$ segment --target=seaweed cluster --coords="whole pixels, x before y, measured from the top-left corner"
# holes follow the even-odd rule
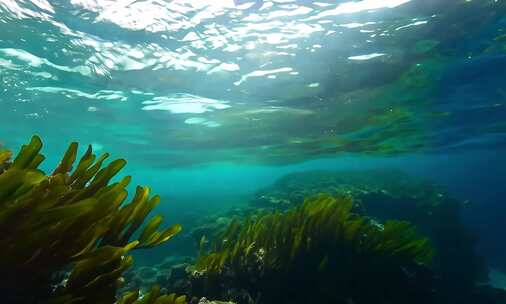
[[[178,296],[174,293],[170,294],[161,294],[161,289],[159,285],[154,285],[149,291],[140,298],[140,295],[138,290],[125,293],[122,297],[118,302],[118,304],[186,304],[186,295]]]
[[[242,224],[238,221],[233,221],[207,254],[202,247],[193,272],[192,292],[222,298],[230,298],[229,290],[240,290],[248,295],[249,300],[231,298],[241,303],[256,302],[267,303],[429,303],[432,296],[432,274],[429,267],[434,253],[428,239],[419,237],[414,227],[403,221],[388,221],[383,225],[363,216],[352,213],[353,202],[350,198],[321,195],[306,200],[299,206],[283,213],[275,212],[249,218]]]
[[[167,241],[181,230],[181,225],[174,225],[162,230],[158,230],[163,220],[161,215],[154,216],[140,229],[148,215],[160,200],[158,196],[150,197],[150,188],[137,186],[135,196],[127,203],[127,187],[131,179],[128,175],[115,182],[110,182],[126,164],[126,160],[118,159],[103,165],[109,154],[104,154],[97,157],[90,146],[72,170],[77,157],[78,143],[71,143],[57,168],[48,176],[38,168],[45,158],[40,152],[43,142],[35,135],[28,144],[23,147],[11,163],[12,153],[7,151],[0,152],[0,245],[1,293],[4,298],[3,303],[114,303],[123,271],[132,264],[133,258],[127,255],[131,250],[153,247]],[[162,297],[157,303],[183,303],[184,299],[171,302]],[[133,294],[129,294],[122,303],[132,303]],[[154,303],[150,301],[143,300],[136,303]]]
[[[323,192],[336,196],[348,195],[354,198],[354,212],[374,218],[379,221],[394,220],[408,221],[417,227],[420,232],[428,236],[436,249],[437,254],[434,258],[433,268],[439,277],[447,283],[447,287],[453,289],[452,293],[456,293],[473,288],[476,281],[486,281],[487,270],[483,261],[475,252],[475,240],[461,219],[461,209],[465,204],[453,198],[443,187],[429,181],[411,176],[399,170],[384,170],[316,171],[310,171],[288,174],[281,178],[273,185],[259,191],[255,199],[251,201],[251,205],[272,210],[283,210],[301,204],[305,198]]]

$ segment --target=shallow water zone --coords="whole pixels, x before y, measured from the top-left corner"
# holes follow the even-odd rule
[[[0,241],[1,291],[9,303],[206,303],[214,300],[238,303],[506,303],[506,204],[506,85],[506,2],[502,0],[321,0],[150,0],[128,1],[100,0],[0,0]],[[135,186],[150,185],[150,193]],[[101,162],[103,152],[111,155]]]

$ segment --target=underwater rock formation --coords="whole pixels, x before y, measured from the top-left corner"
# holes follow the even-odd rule
[[[126,292],[130,290],[139,290],[142,292],[147,292],[152,286],[157,285],[165,287],[170,286],[170,290],[185,290],[187,279],[186,269],[194,259],[191,257],[168,256],[161,263],[149,266],[142,266],[132,267],[125,272],[123,276],[125,279],[125,284],[121,287],[121,291]]]
[[[40,152],[43,142],[35,135],[28,145],[23,146],[14,160],[10,162],[11,152],[0,152],[0,208],[0,268],[2,272],[0,279],[0,290],[3,298],[1,303],[76,303],[115,303],[117,289],[122,280],[121,275],[133,262],[132,257],[127,255],[131,250],[156,246],[167,241],[181,230],[181,226],[175,225],[161,231],[158,230],[163,220],[161,215],[154,216],[138,231],[150,212],[160,201],[158,196],[150,197],[150,189],[146,187],[137,187],[135,195],[131,201],[126,204],[127,192],[126,188],[131,178],[127,176],[114,183],[110,182],[126,164],[125,160],[119,159],[103,165],[109,154],[95,156],[90,145],[73,170],[78,148],[77,143],[72,143],[58,166],[49,176],[37,168],[45,158]],[[162,300],[156,303],[184,303],[183,299],[173,302]],[[132,292],[125,297],[135,300]],[[134,303],[124,299],[122,303]]]
[[[382,224],[352,213],[353,201],[348,198],[335,198],[325,194],[307,200],[301,205],[283,213],[276,212],[249,218],[243,223],[234,220],[207,253],[202,249],[192,274],[192,293],[233,300],[242,303],[332,303],[430,303],[432,298],[432,274],[429,267],[434,252],[427,239],[418,237],[414,227],[407,222],[391,221]]]
[[[506,292],[488,285],[468,284],[475,256],[466,256],[473,248],[473,243],[458,236],[468,234],[458,219],[458,202],[452,199],[439,187],[394,171],[361,171],[357,172],[311,172],[289,175],[270,188],[259,191],[252,203],[207,216],[196,215],[195,221],[188,220],[187,226],[191,227],[185,238],[178,238],[190,248],[200,242],[200,254],[195,263],[187,257],[168,257],[158,265],[135,268],[125,274],[127,288],[146,290],[153,284],[159,284],[166,290],[187,295],[190,304],[207,303],[205,298],[231,300],[239,304],[328,303],[365,304],[388,303],[453,304],[473,304],[477,303],[506,304]],[[437,247],[431,262],[432,251],[417,255],[394,256],[385,262],[381,257],[391,252],[399,253],[408,248],[417,248],[407,244],[419,244],[420,248],[430,248],[426,240],[414,235],[414,225],[406,223],[407,218],[418,225],[417,230],[428,236],[431,244]],[[388,237],[406,242],[400,251],[394,247],[382,252],[374,251],[375,246],[367,245],[375,236],[389,231],[400,233],[388,233]],[[302,196],[319,193],[327,190],[333,195],[325,197],[331,202],[316,199],[302,200]],[[336,243],[335,236],[339,229],[350,232]],[[319,206],[328,204],[337,207],[332,211],[322,212]],[[328,218],[338,217],[339,221],[320,221],[321,214]],[[344,251],[338,244],[355,244]],[[346,223],[333,230],[328,228],[342,221]],[[462,247],[451,248],[455,243],[463,240]],[[448,255],[441,259],[440,248]],[[306,216],[315,221],[303,221]],[[463,247],[471,250],[459,252]],[[434,219],[441,223],[430,223]],[[391,217],[399,221],[390,221]]]
[[[323,192],[329,192],[334,197],[345,197],[353,199],[351,211],[357,217],[368,218],[367,222],[378,226],[390,220],[408,221],[430,239],[430,244],[436,248],[430,267],[424,266],[419,287],[430,286],[432,291],[427,302],[419,301],[428,304],[506,303],[506,292],[487,285],[475,283],[484,277],[485,267],[474,251],[474,241],[464,225],[460,220],[459,210],[462,204],[454,199],[439,186],[423,180],[413,178],[399,171],[383,170],[372,171],[318,171],[290,174],[282,178],[271,187],[259,191],[249,205],[239,207],[197,219],[184,240],[188,243],[201,243],[201,249],[207,248],[210,243],[211,254],[201,250],[200,259],[196,268],[187,268],[186,278],[180,276],[176,285],[172,279],[167,282],[167,288],[182,294],[204,295],[216,298],[233,300],[239,303],[271,303],[263,297],[254,298],[262,287],[259,277],[263,272],[257,271],[238,278],[238,271],[225,263],[231,258],[220,242],[225,239],[229,246],[237,246],[236,255],[247,250],[249,259],[257,247],[259,242],[249,239],[251,248],[237,242],[237,238],[223,237],[232,230],[237,233],[270,213],[290,212],[304,204],[304,197],[317,195]],[[207,255],[209,263],[223,263],[225,270],[209,278],[209,271],[202,271],[202,259]],[[325,289],[315,291],[312,283],[298,289],[310,303]],[[267,279],[262,281],[267,285],[277,284],[279,280],[292,279],[292,275],[287,278]],[[304,259],[303,264],[311,272],[319,266],[310,264]],[[277,299],[275,303],[298,303],[292,299]],[[343,277],[337,272],[327,279],[331,282]],[[308,275],[301,268],[300,279]],[[357,268],[356,276],[364,272]],[[289,294],[293,292],[293,286],[286,291]],[[258,266],[250,265],[250,271]],[[378,303],[376,300],[369,302],[362,300],[368,303]],[[351,298],[356,304],[358,299]],[[273,222],[271,229],[276,227]]]
[[[460,219],[460,208],[462,204],[450,196],[442,187],[424,180],[415,178],[396,170],[368,170],[366,171],[313,171],[289,174],[278,180],[274,185],[258,192],[251,204],[258,207],[276,210],[281,210],[301,204],[305,198],[322,192],[334,195],[344,195],[352,197],[354,201],[354,211],[374,218],[383,221],[392,219],[409,221],[430,238],[432,243],[436,249],[436,254],[434,258],[434,268],[441,279],[452,284],[455,291],[472,288],[476,281],[486,280],[486,271],[483,261],[475,253],[475,243],[472,236]]]

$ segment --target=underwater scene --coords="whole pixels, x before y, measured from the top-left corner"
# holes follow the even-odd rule
[[[506,0],[4,0],[0,0],[0,304],[479,304],[506,304]]]

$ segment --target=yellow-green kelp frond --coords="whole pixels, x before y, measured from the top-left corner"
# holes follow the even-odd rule
[[[81,260],[76,263],[73,270],[70,274],[62,290],[58,290],[47,302],[47,304],[65,304],[70,303],[77,304],[98,303],[111,304],[116,302],[116,291],[122,280],[121,275],[133,262],[132,256],[122,256],[136,244],[136,241],[124,247],[120,248],[109,246],[102,247],[88,254]]]
[[[337,198],[323,194],[306,200],[302,205],[282,213],[271,213],[248,219],[242,224],[235,220],[212,247],[210,252],[200,254],[195,265],[196,282],[195,286],[201,286],[204,292],[219,297],[221,285],[233,282],[235,288],[242,288],[262,295],[263,299],[269,298],[275,303],[288,300],[288,298],[279,298],[277,294],[285,292],[292,294],[297,292],[289,289],[308,290],[307,286],[317,286],[325,290],[315,303],[339,303],[343,296],[360,297],[360,290],[366,294],[374,294],[376,289],[387,288],[389,284],[393,286],[405,286],[411,279],[406,276],[409,271],[417,272],[421,268],[427,269],[432,260],[433,250],[427,239],[418,236],[414,227],[406,222],[391,221],[381,225],[364,216],[355,215],[351,212],[353,205],[351,198],[341,197]],[[298,293],[299,301],[303,302],[306,295]],[[300,303],[288,295],[290,303]],[[396,297],[388,295],[390,300]]]
[[[154,285],[149,292],[141,296],[138,290],[125,293],[122,297],[116,304],[187,304],[186,295],[178,296],[174,293],[170,294],[161,294],[161,289],[159,285]]]
[[[124,269],[131,264],[131,259],[122,257],[132,249],[153,247],[167,241],[182,229],[178,224],[160,231],[162,217],[158,215],[152,218],[140,232],[138,240],[132,240],[132,236],[141,226],[151,211],[160,201],[158,196],[150,197],[150,188],[138,186],[135,195],[129,203],[124,202],[128,196],[126,188],[131,179],[128,175],[113,183],[111,181],[126,164],[125,159],[118,159],[105,164],[109,154],[95,155],[90,146],[76,164],[78,143],[71,143],[57,167],[49,176],[37,168],[45,158],[41,153],[42,141],[38,136],[34,136],[28,144],[23,146],[20,151],[5,171],[0,171],[0,246],[0,266],[2,270],[1,282],[3,286],[11,285],[20,289],[25,282],[28,287],[32,281],[45,280],[70,265],[75,265],[66,284],[64,293],[81,294],[99,290],[114,283]],[[6,162],[10,157],[10,152],[0,152],[0,164]],[[66,300],[61,303],[81,303]]]
[[[0,173],[1,173],[8,168],[9,164],[9,160],[11,159],[12,154],[11,152],[6,150],[2,150],[0,146]]]

